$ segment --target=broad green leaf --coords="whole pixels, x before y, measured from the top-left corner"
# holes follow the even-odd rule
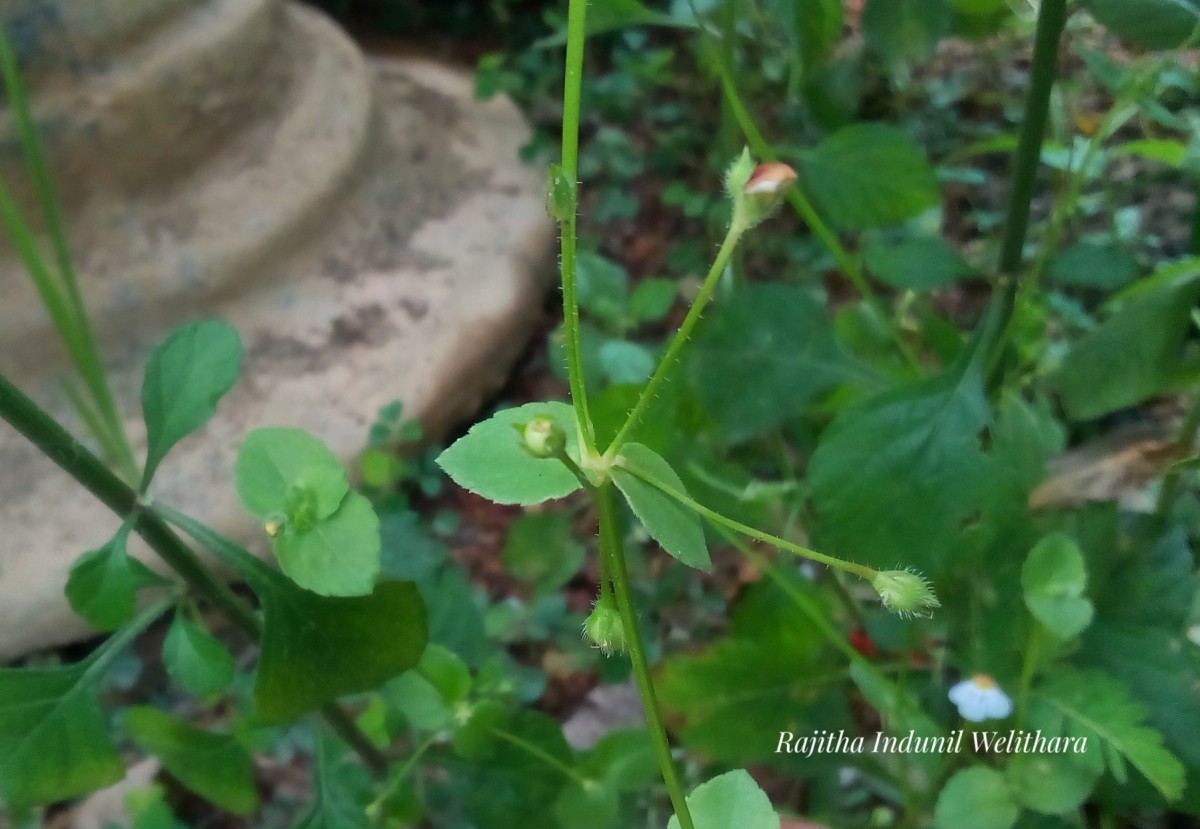
[[[96,662],[90,661],[65,667],[0,670],[0,796],[11,808],[51,803],[77,796],[114,783],[124,777],[125,767],[113,746],[98,695],[99,672],[89,670]]]
[[[507,708],[494,700],[483,700],[471,707],[468,716],[455,726],[452,737],[452,743],[455,753],[467,760],[476,761],[487,760],[495,754],[500,739],[497,735],[497,729],[503,729],[511,714]]]
[[[821,305],[798,287],[776,284],[748,286],[716,306],[697,335],[689,360],[688,382],[699,401],[719,426],[726,440],[740,441],[779,426],[811,402],[842,384],[852,366],[833,338],[832,327]]]
[[[823,433],[807,468],[817,520],[818,547],[873,566],[892,569],[899,561],[934,575],[960,548],[962,525],[980,507],[988,488],[989,459],[981,447],[980,436],[992,420],[978,370],[974,367],[884,392],[843,411]]]
[[[169,584],[167,580],[154,573],[142,563],[127,554],[126,545],[130,530],[129,526],[122,526],[110,541],[98,549],[85,553],[73,564],[65,589],[66,596],[73,609],[97,631],[113,631],[129,621],[136,610],[137,592],[144,587]]]
[[[181,326],[153,351],[146,365],[141,395],[144,419],[147,427],[147,456],[142,486],[147,487],[164,455],[181,439],[209,420],[215,413],[217,401],[229,391],[236,381],[243,353],[238,333],[230,326],[220,321],[202,321]]]
[[[1150,49],[1170,49],[1181,45],[1200,22],[1200,4],[1193,0],[1084,0],[1084,5],[1094,17],[1120,37],[1142,47]]]
[[[159,508],[167,518],[205,546],[248,583],[264,607],[264,624],[255,694],[258,716],[267,724],[286,723],[342,696],[372,690],[415,665],[426,646],[426,609],[413,583],[388,580],[377,585],[371,595],[359,597],[324,597],[298,587],[292,581],[204,525],[179,513]]]
[[[373,590],[380,567],[381,545],[380,525],[370,501],[358,493],[350,492],[343,497],[337,511],[319,521],[308,531],[298,531],[290,521],[273,540],[273,549],[283,572],[301,587],[324,596],[366,596]]]
[[[450,725],[454,718],[454,712],[434,686],[426,679],[415,671],[409,671],[387,683],[383,690],[388,707],[402,716],[408,727],[420,732],[433,732]]]
[[[516,578],[533,585],[539,591],[557,590],[578,572],[584,561],[586,549],[576,537],[569,513],[559,511],[521,515],[511,526],[502,553],[502,558],[509,573]]]
[[[931,55],[940,39],[949,33],[951,19],[946,0],[867,0],[862,15],[862,30],[868,44],[874,52],[890,62],[917,60]]]
[[[1021,578],[1025,604],[1031,613],[1051,634],[1060,639],[1069,639],[1083,631],[1093,619],[1093,605],[1084,595],[1087,582],[1087,574],[1084,559],[1077,544],[1066,535],[1055,533],[1040,540],[1030,552],[1023,565]]]
[[[411,511],[385,513],[380,518],[380,528],[382,549],[380,578],[407,581],[421,581],[433,575],[448,555],[444,545],[433,539],[423,526],[419,515]]]
[[[1015,798],[1024,807],[1043,814],[1061,814],[1074,811],[1087,799],[1098,776],[1097,772],[1073,761],[1070,756],[1051,754],[1016,754],[1010,758],[1005,773]]]
[[[574,413],[569,405],[559,402],[541,402],[504,410],[477,424],[439,456],[437,463],[460,486],[497,503],[529,505],[552,499],[565,497],[580,488],[579,480],[559,461],[552,458],[536,458],[527,451],[516,428],[541,415],[551,417],[567,436],[567,454],[578,461],[578,438]]]
[[[1056,253],[1050,261],[1047,270],[1047,277],[1057,284],[1110,291],[1125,287],[1136,279],[1138,271],[1137,262],[1129,253],[1114,245],[1104,245],[1086,242],[1081,242]]]
[[[711,570],[711,562],[706,545],[703,528],[697,515],[647,481],[659,482],[679,493],[687,493],[684,485],[669,464],[657,454],[641,444],[629,443],[622,447],[615,466],[612,470],[612,479],[649,535],[668,553],[686,565],[706,571]]]
[[[1056,673],[1036,692],[1030,712],[1030,723],[1048,737],[1061,735],[1086,738],[1088,767],[1098,771],[1106,765],[1120,783],[1126,778],[1123,765],[1114,761],[1114,754],[1124,758],[1148,779],[1167,800],[1177,799],[1183,792],[1185,771],[1178,759],[1164,747],[1162,734],[1145,724],[1146,710],[1132,698],[1121,682],[1099,671],[1069,671]]]
[[[968,826],[974,829],[1008,829],[1018,820],[1019,808],[1002,774],[992,769],[980,765],[958,771],[948,782],[940,793],[935,807],[933,824],[936,829],[960,829]]]
[[[1111,311],[1107,319],[1073,346],[1064,359],[1058,381],[1064,407],[1071,418],[1078,420],[1094,418],[1140,402],[1171,387],[1179,381],[1183,368],[1183,348],[1191,326],[1191,309],[1200,298],[1200,262],[1189,260],[1165,269],[1150,279],[1135,284],[1109,303]]]
[[[255,787],[252,758],[234,735],[211,733],[152,708],[135,706],[124,713],[124,730],[140,748],[158,758],[166,770],[186,788],[221,809],[240,815],[249,815],[258,808],[258,795]]]
[[[431,684],[448,704],[454,705],[463,701],[467,696],[471,687],[471,677],[469,668],[453,651],[436,644],[428,644],[414,670]]]
[[[203,700],[211,699],[221,693],[232,682],[235,672],[234,660],[228,649],[218,640],[197,624],[189,620],[181,609],[176,614],[164,641],[162,655],[164,666],[172,680],[185,690]]]
[[[109,785],[123,778],[125,768],[109,736],[107,720],[99,699],[99,684],[108,668],[128,643],[165,611],[166,605],[160,603],[142,612],[128,627],[109,639],[84,661],[70,666],[0,669],[0,800],[13,810],[62,801]]]
[[[848,230],[895,224],[911,217],[940,202],[940,193],[934,172],[923,151],[904,133],[893,127],[874,123],[865,123],[846,127],[834,133],[802,158],[799,169],[802,183],[824,215],[837,227]]]
[[[235,486],[246,510],[264,520],[283,518],[299,519],[305,527],[334,514],[349,489],[344,470],[335,455],[320,440],[301,429],[285,428],[265,428],[251,432],[240,447],[235,467]]]
[[[864,259],[869,270],[881,281],[894,287],[906,290],[936,290],[976,275],[976,271],[968,265],[953,247],[940,237],[914,237],[901,240],[895,244],[869,243],[864,247]]]
[[[314,770],[312,802],[307,813],[299,820],[293,829],[367,829],[369,824],[366,809],[355,801],[354,788],[348,778],[355,768],[355,764],[342,761],[342,748],[331,739],[322,734],[318,736]]]
[[[721,775],[697,787],[686,799],[696,829],[780,829],[780,820],[767,796],[745,770],[738,769]],[[668,824],[668,829],[680,829],[679,818],[673,815]]]
[[[599,740],[588,755],[583,769],[593,778],[603,780],[618,791],[639,792],[658,782],[660,774],[649,734],[645,729],[638,728],[609,732]]]

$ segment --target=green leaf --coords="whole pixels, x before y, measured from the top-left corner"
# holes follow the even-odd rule
[[[957,772],[946,784],[939,795],[935,808],[933,825],[938,829],[959,829],[968,825],[974,829],[1007,829],[1015,823],[1019,814],[1019,809],[1003,776],[995,770],[980,766],[975,766]]]
[[[143,489],[148,485],[162,459],[177,442],[206,422],[215,414],[217,401],[229,391],[236,381],[243,353],[237,331],[225,323],[213,320],[187,324],[176,329],[154,351],[147,362],[141,394],[143,413],[147,429],[147,456],[142,485]]]
[[[678,294],[678,286],[675,280],[660,278],[650,278],[637,283],[630,299],[630,312],[637,322],[655,322],[664,318],[673,306]]]
[[[379,521],[369,500],[357,492],[345,494],[338,511],[316,523],[309,531],[298,531],[289,523],[273,540],[273,549],[283,572],[301,587],[324,596],[365,596],[372,592],[380,568],[381,540]]]
[[[248,583],[264,607],[264,624],[255,694],[258,716],[268,724],[286,723],[342,696],[372,690],[415,665],[425,647],[427,634],[425,606],[412,583],[389,581],[379,583],[371,595],[359,597],[324,597],[297,587],[292,581],[204,525],[181,514],[160,507],[167,518],[205,546]]]
[[[165,669],[173,681],[185,690],[203,700],[212,699],[225,690],[233,680],[235,669],[233,657],[224,645],[200,626],[190,621],[181,609],[176,614],[164,641],[162,655]]]
[[[1200,21],[1200,5],[1194,0],[1084,0],[1084,5],[1094,17],[1120,37],[1144,48],[1153,49],[1170,49],[1182,45]]]
[[[285,428],[265,428],[251,432],[240,447],[235,467],[235,485],[246,511],[265,520],[284,518],[308,527],[336,512],[349,489],[344,470],[335,455],[320,440],[301,429]]]
[[[685,486],[667,462],[647,447],[636,443],[630,443],[623,446],[612,470],[612,479],[649,535],[662,546],[665,551],[684,564],[705,571],[711,570],[711,564],[701,523],[696,514],[680,504],[647,481],[660,482],[678,493],[686,493]]]
[[[571,781],[555,801],[553,811],[561,826],[576,829],[613,829],[620,825],[620,792],[601,781],[589,780],[584,783]]]
[[[893,127],[880,124],[868,123],[849,126],[834,133],[801,159],[799,171],[804,185],[824,215],[838,228],[849,230],[896,224],[940,203],[940,193],[934,172],[922,150],[904,133]]]
[[[1069,639],[1081,633],[1093,619],[1093,605],[1084,595],[1087,581],[1087,574],[1083,556],[1074,540],[1059,532],[1041,539],[1030,552],[1023,565],[1021,577],[1025,603],[1031,613],[1051,634],[1060,639]]]
[[[536,458],[526,450],[515,427],[526,423],[540,415],[551,417],[567,436],[567,454],[578,462],[578,438],[574,413],[569,405],[558,402],[540,402],[504,410],[477,424],[438,457],[437,463],[459,486],[497,503],[529,505],[567,496],[581,487],[577,478],[559,461],[553,458]]]
[[[864,36],[872,50],[889,62],[917,60],[931,55],[939,40],[949,33],[951,17],[945,0],[868,0],[863,10],[861,23]]]
[[[1081,242],[1055,254],[1048,264],[1047,275],[1055,284],[1112,291],[1126,286],[1137,278],[1138,268],[1136,260],[1127,252],[1116,245]]]
[[[1121,682],[1101,672],[1089,670],[1056,673],[1037,691],[1030,712],[1030,723],[1047,737],[1061,735],[1087,738],[1087,753],[1092,760],[1091,767],[1098,770],[1106,764],[1119,783],[1125,780],[1124,767],[1113,761],[1114,754],[1126,759],[1153,784],[1167,800],[1177,799],[1183,792],[1185,775],[1184,766],[1163,745],[1162,734],[1145,724],[1146,710],[1134,700]]]
[[[1200,261],[1193,259],[1165,268],[1153,277],[1133,285],[1109,303],[1110,313],[1107,319],[1077,342],[1064,358],[1058,381],[1064,407],[1071,418],[1078,420],[1094,418],[1140,402],[1171,387],[1178,382],[1183,368],[1183,347],[1191,326],[1191,309],[1200,298]]]
[[[122,526],[110,541],[98,549],[85,553],[73,564],[65,589],[66,596],[73,609],[97,631],[110,631],[119,628],[132,618],[136,609],[137,593],[142,588],[170,583],[127,554],[126,545],[130,530],[129,526]]]
[[[102,672],[90,670],[98,661],[94,657],[80,664],[63,667],[0,670],[0,795],[10,808],[52,803],[80,795],[114,783],[124,776],[125,768],[112,743],[97,688]]]
[[[578,302],[584,311],[610,323],[618,323],[624,318],[629,298],[628,289],[628,276],[624,268],[604,257],[594,253],[580,252],[577,257],[577,282]]]
[[[415,669],[418,673],[432,685],[449,705],[455,705],[466,699],[471,687],[471,677],[469,668],[452,650],[436,644],[428,644]]]
[[[504,564],[509,573],[520,580],[534,585],[537,591],[552,591],[558,589],[575,575],[583,565],[586,549],[577,539],[568,513],[557,511],[522,515],[511,526],[502,553]]]
[[[864,247],[864,259],[869,270],[881,281],[894,287],[906,290],[936,290],[976,275],[976,271],[968,265],[953,247],[941,237],[913,237],[901,240],[895,244],[869,243]]]
[[[185,787],[202,798],[222,809],[238,815],[249,815],[258,808],[258,800],[251,757],[234,735],[211,733],[149,707],[134,707],[125,712],[124,729],[138,747],[158,758],[165,769]]]
[[[398,512],[386,512],[380,519],[380,530],[382,547],[381,560],[381,578],[406,581],[421,581],[433,575],[448,555],[444,545],[433,539],[423,526],[419,515],[411,511]]]
[[[768,797],[746,771],[739,769],[721,775],[697,787],[686,799],[696,829],[780,829],[780,819],[774,810]],[[679,818],[673,815],[668,824],[668,829],[680,829]]]
[[[740,441],[779,426],[809,403],[839,386],[852,366],[835,341],[831,325],[821,305],[800,289],[789,285],[766,284],[747,287],[716,306],[696,338],[689,363],[688,382],[703,407],[711,415],[729,441]]]
[[[318,738],[314,769],[313,802],[307,814],[296,824],[295,829],[366,829],[368,825],[367,811],[356,802],[353,789],[348,778],[355,768],[355,764],[343,761],[341,747],[331,739],[322,734]]]
[[[613,384],[641,384],[648,380],[655,368],[655,356],[646,346],[624,340],[608,339],[601,344],[598,351],[598,359],[606,379]]]
[[[1089,769],[1074,761],[1068,756],[1049,754],[1017,754],[1010,758],[1005,773],[1011,790],[1020,804],[1031,810],[1045,814],[1061,814],[1074,811],[1087,799],[1098,776],[1094,769]]]
[[[813,502],[818,516],[817,534],[821,548],[837,550],[838,554],[876,567],[893,568],[899,561],[934,575],[960,548],[962,526],[980,507],[987,493],[989,462],[978,437],[990,424],[991,415],[977,367],[955,372],[884,392],[843,411],[822,435],[808,467]]]

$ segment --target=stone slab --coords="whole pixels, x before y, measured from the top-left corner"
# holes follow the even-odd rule
[[[180,444],[164,462],[151,494],[267,554],[265,538],[254,520],[242,513],[231,484],[237,445],[250,430],[263,426],[294,426],[311,430],[347,460],[361,450],[377,409],[396,399],[434,435],[471,416],[500,383],[527,339],[553,275],[553,227],[544,212],[541,173],[518,164],[517,151],[530,134],[518,111],[508,100],[475,101],[470,75],[418,60],[375,61],[371,66],[377,121],[356,168],[303,226],[253,264],[256,270],[211,292],[190,295],[184,303],[158,302],[130,321],[121,338],[106,338],[117,394],[138,449],[145,445],[137,401],[141,364],[150,348],[178,318],[221,317],[237,327],[247,348],[243,376],[209,425]],[[70,610],[61,591],[77,555],[106,541],[119,522],[63,473],[0,423],[0,661],[89,634]],[[21,386],[56,413],[69,419],[52,371],[18,371]],[[246,199],[260,199],[265,217],[273,210],[270,194],[246,190]],[[296,151],[296,170],[313,160]]]

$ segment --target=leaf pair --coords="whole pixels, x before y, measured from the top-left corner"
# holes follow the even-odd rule
[[[525,449],[514,428],[540,416],[551,418],[567,437],[566,453],[572,460],[579,462],[578,430],[571,406],[560,402],[532,403],[499,412],[491,418],[476,425],[438,457],[438,463],[458,485],[497,503],[528,505],[566,496],[583,487],[580,480],[556,458],[537,458]],[[686,487],[665,460],[644,445],[630,443],[623,446],[612,470],[612,479],[649,535],[674,557],[689,566],[707,570],[711,567],[703,530],[696,516],[662,491],[662,486],[683,494]]]
[[[236,488],[246,509],[263,520],[282,571],[303,588],[327,596],[355,596],[371,594],[380,568],[381,542],[379,521],[367,498],[350,490],[344,470],[334,454],[319,440],[299,429],[270,428],[252,431],[239,450],[235,472]]]

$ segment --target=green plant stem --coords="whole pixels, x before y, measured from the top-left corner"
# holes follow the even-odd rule
[[[625,631],[632,666],[656,757],[673,807],[682,829],[695,829],[683,789],[677,775],[666,731],[663,724],[643,644],[633,600],[623,544],[618,534],[613,483],[607,482],[598,488],[596,495],[601,551],[601,555],[608,560],[619,611]]]
[[[415,765],[436,742],[438,735],[434,734],[429,736],[418,745],[394,774],[390,778],[382,793],[367,807],[366,812],[371,821],[372,826],[381,827],[385,825],[386,815],[383,810],[383,806],[396,792],[408,777]]]
[[[1014,313],[1018,294],[1025,281],[1017,277],[1022,261],[1037,173],[1049,110],[1050,98],[1056,75],[1059,45],[1066,18],[1066,0],[1042,0],[1038,15],[1032,64],[1016,153],[999,263],[1002,286],[1001,317],[1004,321],[1003,331],[996,344],[994,354],[1003,350],[1012,334]]]
[[[1200,427],[1200,391],[1197,391],[1176,435],[1175,442],[1184,455],[1190,454],[1195,447],[1195,439],[1197,431]],[[1164,519],[1168,517],[1179,494],[1180,484],[1183,478],[1182,473],[1173,470],[1165,475],[1156,504],[1155,515]]]
[[[135,491],[4,376],[0,373],[0,416],[122,520],[136,513],[134,530],[163,561],[192,588],[220,608],[243,633],[255,641],[261,638],[262,624],[254,610],[213,573],[162,519],[143,508]],[[320,710],[330,726],[362,757],[369,767],[378,772],[386,768],[387,760],[341,709],[332,704]]]
[[[629,414],[605,453],[610,457],[620,450],[640,421],[661,385],[681,355],[694,328],[717,287],[721,275],[745,229],[738,224],[734,223],[730,226],[706,277],[683,322],[672,338],[665,352]]]
[[[578,188],[578,157],[583,57],[586,38],[586,0],[569,0],[562,135],[562,173],[570,184],[571,198],[570,211],[561,224],[561,259],[560,263],[568,373],[571,397],[584,449],[587,454],[596,454],[594,427],[590,417],[582,365],[582,352],[576,271]]]
[[[637,470],[626,468],[628,472],[715,524],[783,550],[836,569],[854,574],[870,582],[874,580],[878,572],[872,568],[832,556],[826,555],[754,528],[730,518],[697,502],[689,496],[651,477],[640,474]]]
[[[582,787],[588,786],[590,782],[587,778],[558,758],[536,745],[512,733],[496,727],[489,727],[488,731],[495,736],[519,748],[562,774]]]
[[[786,190],[785,197],[803,222],[825,247],[837,266],[879,319],[885,323],[896,347],[907,363],[915,369],[920,368],[920,361],[901,333],[876,293],[872,289],[856,259],[849,254],[836,235],[821,217],[798,184],[794,184]],[[758,129],[741,99],[729,68],[717,59],[716,66],[724,96],[753,153],[763,162],[777,161],[777,157]]]
[[[1025,650],[1018,687],[1016,711],[1016,722],[1021,726],[1025,725],[1025,720],[1032,681],[1042,649],[1044,634],[1041,625],[1035,619]]]

